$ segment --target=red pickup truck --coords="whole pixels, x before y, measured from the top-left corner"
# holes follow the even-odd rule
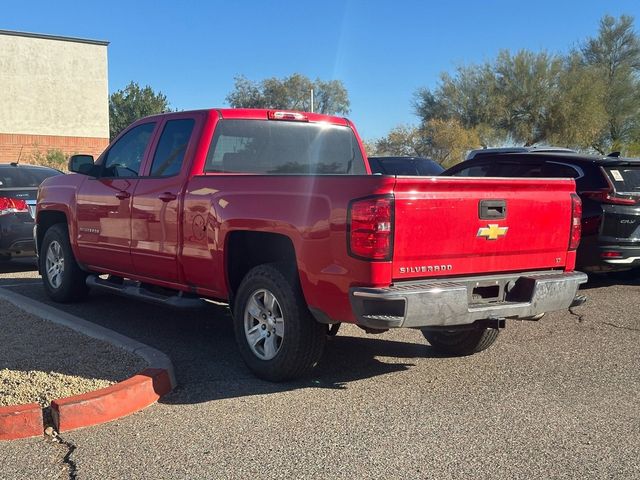
[[[575,294],[587,275],[573,271],[580,234],[580,203],[573,180],[373,176],[356,130],[348,120],[310,113],[264,110],[216,109],[158,115],[142,119],[127,128],[95,162],[89,156],[73,156],[68,167],[74,174],[46,179],[39,191],[35,234],[44,286],[51,299],[62,302],[81,300],[92,287],[176,307],[192,307],[207,299],[228,302],[233,312],[235,334],[242,356],[255,375],[274,381],[294,378],[309,372],[320,358],[327,334],[335,333],[340,322],[354,323],[373,333],[397,327],[420,328],[433,347],[448,354],[463,355],[483,350],[493,343],[506,318],[535,318],[548,311],[565,309],[584,300]]]

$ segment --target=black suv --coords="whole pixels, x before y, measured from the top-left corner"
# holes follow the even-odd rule
[[[35,245],[33,236],[34,219],[38,186],[47,178],[55,175],[59,175],[63,173],[52,168],[12,163],[10,164],[0,164],[0,261],[5,261],[14,257],[35,255]]]
[[[640,159],[631,159],[586,155],[560,150],[542,152],[534,150],[519,152],[491,149],[491,151],[476,150],[470,154],[469,159],[446,170],[441,175],[473,177],[526,177],[573,178],[576,183],[576,190],[583,203],[582,228],[582,239],[577,254],[577,268],[592,272],[630,269],[640,267]]]

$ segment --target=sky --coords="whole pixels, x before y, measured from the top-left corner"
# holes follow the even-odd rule
[[[303,0],[119,1],[102,2],[57,0],[39,1],[1,1],[0,29],[104,40],[108,40],[109,92],[123,88],[132,80],[166,94],[172,107],[181,110],[228,106],[225,98],[233,89],[235,76],[242,75],[254,81],[300,73],[314,79],[341,80],[347,88],[351,102],[351,118],[363,139],[372,140],[383,136],[396,125],[417,123],[412,102],[416,90],[422,87],[435,88],[441,72],[453,72],[458,66],[492,60],[500,50],[528,49],[562,54],[597,33],[599,20],[604,15],[632,14],[640,23],[640,1],[540,0],[533,2],[478,0],[473,1],[355,0]]]

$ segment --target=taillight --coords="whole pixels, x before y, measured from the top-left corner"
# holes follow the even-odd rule
[[[268,119],[273,120],[299,121],[308,121],[308,117],[303,114],[298,112],[276,111],[268,111],[267,115]]]
[[[348,216],[348,237],[349,255],[368,260],[391,260],[392,252],[393,230],[393,198],[389,196],[367,198],[353,201],[350,205]]]
[[[23,200],[4,197],[0,197],[0,215],[5,215],[13,213],[17,213],[28,212],[28,208],[26,202]]]
[[[582,192],[582,195],[587,198],[602,202],[603,203],[621,205],[636,205],[640,199],[638,197],[630,196],[625,196],[617,195],[613,190],[609,189],[602,189],[604,190]]]
[[[622,257],[622,253],[617,251],[605,251],[601,253],[601,257],[604,258],[620,258]]]
[[[582,203],[580,199],[577,194],[571,194],[572,204],[572,211],[571,226],[570,235],[569,250],[576,250],[580,242],[581,234]]]

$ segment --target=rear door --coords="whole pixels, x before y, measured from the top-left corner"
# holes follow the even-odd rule
[[[132,235],[131,250],[133,266],[137,275],[162,279],[172,282],[179,281],[179,272],[177,258],[179,250],[182,189],[187,175],[188,167],[186,159],[191,158],[196,130],[200,116],[189,114],[173,116],[163,122],[160,128],[160,133],[143,176],[139,178],[133,198],[132,211]]]
[[[600,236],[602,241],[614,243],[636,242],[640,240],[640,202],[640,167],[640,163],[630,163],[611,166],[603,166],[602,169],[612,187],[613,193],[611,201],[602,204],[603,213],[604,217]]]
[[[571,218],[571,194],[575,188],[573,180],[469,178],[435,177],[430,179],[398,177],[395,189],[395,223],[393,273],[395,279],[461,275],[562,268],[566,264]]]

